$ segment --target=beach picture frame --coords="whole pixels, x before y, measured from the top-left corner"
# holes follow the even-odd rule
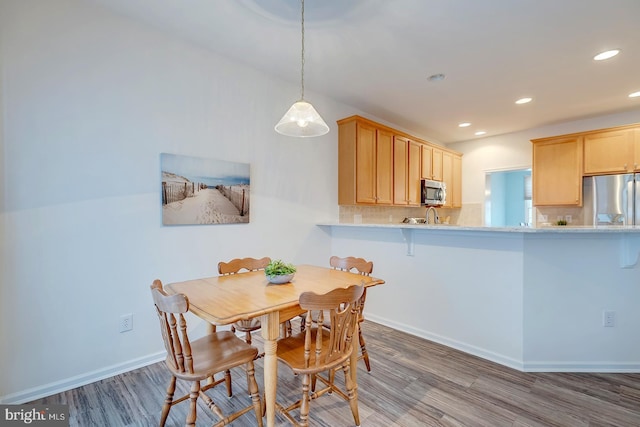
[[[161,175],[162,225],[201,225],[250,223],[250,164],[165,153],[160,153]]]

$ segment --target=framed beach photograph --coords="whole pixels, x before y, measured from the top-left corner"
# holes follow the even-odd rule
[[[250,165],[248,164],[228,161],[161,153],[161,183],[162,205],[162,225],[186,225],[249,223]]]

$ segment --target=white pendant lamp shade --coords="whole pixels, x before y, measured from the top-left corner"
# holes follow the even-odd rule
[[[329,132],[329,128],[322,118],[311,104],[303,100],[300,100],[292,105],[275,127],[276,132],[284,135],[296,137],[312,137],[324,135]]]
[[[312,137],[324,135],[329,132],[329,128],[322,118],[311,104],[304,100],[304,66],[305,62],[304,55],[305,51],[304,46],[304,0],[301,0],[301,93],[300,100],[294,103],[285,114],[275,127],[276,131],[281,134],[294,137]]]

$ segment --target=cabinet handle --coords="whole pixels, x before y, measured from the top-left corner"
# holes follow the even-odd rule
[[[627,167],[627,164],[624,164],[624,168],[626,171]]]

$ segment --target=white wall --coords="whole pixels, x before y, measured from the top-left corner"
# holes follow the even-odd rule
[[[369,319],[518,369],[522,369],[523,351],[522,300],[523,242],[521,233],[496,233],[435,231],[414,231],[414,256],[407,256],[408,247],[400,228],[331,227],[333,253],[339,256],[355,254],[374,261],[373,276],[385,279],[385,284],[368,290],[365,315]]]
[[[331,128],[329,135],[305,140],[280,136],[272,128],[298,95],[298,88],[189,45],[89,3],[75,0],[4,0],[0,2],[2,118],[0,156],[2,171],[0,236],[2,240],[1,303],[0,400],[25,401],[157,359],[162,346],[148,287],[155,278],[168,282],[215,274],[218,260],[242,256],[269,256],[293,262],[323,264],[330,257],[330,238],[314,224],[337,216],[337,119],[360,113],[316,94],[307,94]],[[162,227],[159,155],[163,152],[251,163],[251,224],[225,225]],[[120,314],[134,313],[134,331],[120,334],[118,328]]]
[[[530,371],[560,371],[637,372],[640,368],[640,342],[637,338],[640,315],[637,302],[640,298],[640,265],[636,264],[629,268],[622,268],[621,258],[626,255],[633,255],[636,261],[640,247],[640,236],[636,234],[613,234],[605,235],[560,233],[546,236],[528,235],[524,245],[523,302],[524,346],[523,350],[524,368]],[[614,327],[602,327],[603,311],[615,311],[616,322]]]

